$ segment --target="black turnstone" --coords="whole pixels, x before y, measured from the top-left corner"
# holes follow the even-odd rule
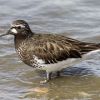
[[[15,20],[17,21],[13,21],[13,24],[12,22],[11,27],[6,34],[1,34],[0,37],[6,35],[10,35],[8,34],[14,35],[14,39],[16,52],[17,52],[21,60],[26,64],[35,68],[39,70],[45,70],[47,74],[46,81],[49,81],[51,78],[51,73],[53,72],[57,72],[58,74],[56,75],[59,75],[59,71],[60,71],[65,68],[73,65],[80,62],[81,61],[85,60],[90,58],[90,54],[91,55],[97,52],[100,52],[100,44],[93,43],[89,43],[83,42],[70,38],[56,34],[37,34],[31,31],[31,30],[27,22],[23,20]]]

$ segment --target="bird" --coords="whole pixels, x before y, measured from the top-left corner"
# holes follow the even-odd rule
[[[14,37],[14,41],[15,49],[20,59],[26,64],[32,67],[37,70],[42,70],[46,71],[46,80],[45,78],[44,82],[49,82],[52,78],[52,73],[55,72],[57,73],[57,76],[60,76],[60,71],[65,68],[72,66],[84,60],[86,60],[90,58],[92,55],[92,58],[94,53],[100,52],[100,43],[90,43],[77,40],[72,38],[66,37],[62,35],[55,34],[41,33],[37,33],[33,32],[27,22],[23,20],[16,20],[12,22],[11,25],[10,29],[5,33],[4,34],[0,34],[0,37],[8,35],[13,35]]]

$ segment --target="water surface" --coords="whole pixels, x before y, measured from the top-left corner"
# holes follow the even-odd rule
[[[39,84],[40,81],[44,79],[44,74],[38,75],[34,70],[34,69],[26,65],[20,61],[15,52],[13,40],[13,36],[6,36],[8,37],[4,37],[0,38],[0,100],[100,100],[100,54],[93,56],[93,59],[87,61],[83,61],[83,62],[65,70],[61,72],[62,77],[53,79],[52,81],[44,85]],[[84,41],[100,43],[100,1],[98,0],[22,0],[16,0],[18,1],[12,0],[0,0],[0,33],[4,33],[9,29],[11,21],[18,19],[23,19],[27,21],[34,32],[39,33],[43,33],[47,32],[53,34],[55,33],[60,34]]]

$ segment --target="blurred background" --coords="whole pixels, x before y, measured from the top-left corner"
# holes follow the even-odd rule
[[[50,82],[44,85],[40,85],[40,81],[44,79],[44,74],[40,75],[35,72],[34,69],[26,65],[20,61],[15,51],[14,47],[13,36],[8,36],[0,38],[0,100],[100,100],[100,54],[94,55],[92,60],[85,61],[70,68],[68,68],[61,72],[62,76],[60,78],[56,78],[54,79]],[[10,24],[15,20],[20,19],[26,20],[29,24],[33,32],[40,33],[60,34],[83,41],[93,42],[100,43],[100,0],[0,0],[0,34],[4,33],[10,28]]]

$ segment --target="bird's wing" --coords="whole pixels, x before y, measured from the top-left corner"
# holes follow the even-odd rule
[[[53,38],[53,36],[50,38],[46,38],[45,36],[44,40],[42,37],[35,41],[35,37],[33,40],[34,40],[33,46],[30,47],[34,47],[32,49],[33,54],[39,58],[39,59],[43,59],[47,64],[52,63],[57,63],[59,61],[66,60],[64,59],[71,58],[80,58],[81,56],[80,51],[78,49],[77,45],[74,45],[67,41],[66,41],[65,37],[58,37],[54,36]]]

